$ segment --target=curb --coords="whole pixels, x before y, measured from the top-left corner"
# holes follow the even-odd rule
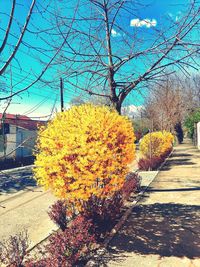
[[[27,253],[29,255],[32,253],[34,253],[34,250],[37,250],[39,246],[46,242],[51,236],[59,230],[59,228],[56,229],[58,230],[52,230],[50,234],[49,234],[40,241],[38,243],[34,244],[30,247],[28,248]]]
[[[20,167],[4,170],[0,170],[0,173],[5,174],[3,173],[8,173],[16,171],[24,170],[29,168],[33,168],[35,166],[33,165],[28,165],[26,166]]]
[[[98,267],[99,265],[99,263],[100,257],[104,255],[106,251],[106,249],[108,245],[113,238],[121,228],[131,213],[133,209],[142,198],[145,193],[151,184],[157,176],[167,161],[171,156],[174,152],[175,151],[174,148],[171,152],[158,169],[159,170],[153,172],[157,172],[154,177],[152,177],[151,181],[147,184],[143,190],[137,195],[135,200],[132,203],[132,204],[123,215],[120,220],[114,227],[109,234],[109,236],[105,239],[103,243],[96,252],[94,256],[86,263],[85,267]],[[149,171],[150,174],[153,171]]]

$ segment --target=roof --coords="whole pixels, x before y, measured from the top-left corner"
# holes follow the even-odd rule
[[[4,123],[7,123],[13,125],[29,130],[37,130],[38,128],[38,126],[44,125],[47,123],[44,121],[36,120],[32,120],[32,119],[26,116],[22,115],[6,114],[5,117]],[[0,113],[0,119],[1,121],[2,119],[2,113]],[[0,123],[1,125],[2,121]]]

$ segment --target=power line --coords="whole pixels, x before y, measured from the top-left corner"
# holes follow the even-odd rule
[[[28,115],[32,113],[36,110],[46,102],[48,102],[46,101],[50,100],[45,97],[44,99],[30,109],[22,114],[23,115]]]

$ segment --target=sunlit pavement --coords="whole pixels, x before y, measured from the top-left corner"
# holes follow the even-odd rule
[[[187,140],[184,144],[177,146],[174,154],[168,161],[163,170],[160,172],[151,185],[148,191],[140,202],[133,210],[131,215],[124,226],[111,242],[107,253],[101,261],[101,266],[107,266],[112,267],[116,266],[145,267],[189,267],[200,266],[200,152],[196,149]]]
[[[47,213],[49,206],[53,204],[56,199],[50,192],[44,192],[41,187],[36,186],[36,183],[32,176],[32,172],[31,168],[25,168],[27,169],[4,172],[0,172],[0,240],[7,239],[10,235],[14,235],[23,230],[28,230],[29,237],[30,241],[30,247],[31,247],[39,242],[49,235],[56,227],[49,217]]]

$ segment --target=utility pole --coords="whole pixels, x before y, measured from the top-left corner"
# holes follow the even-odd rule
[[[60,78],[60,98],[61,108],[61,112],[65,111],[64,110],[64,105],[63,90],[63,80],[64,79]]]
[[[5,161],[6,158],[6,142],[5,127],[5,120],[6,116],[5,111],[2,115],[2,119],[1,123],[2,125],[2,129],[3,143],[3,155]]]

